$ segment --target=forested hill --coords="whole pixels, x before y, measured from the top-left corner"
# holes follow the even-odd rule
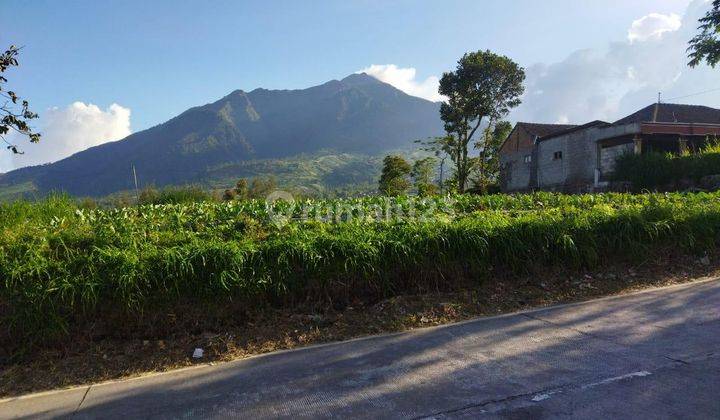
[[[21,169],[0,175],[0,191],[39,192],[62,190],[74,195],[98,196],[129,189],[133,186],[131,166],[135,166],[142,185],[162,186],[175,184],[202,183],[219,167],[232,167],[234,163],[263,159],[287,158],[301,154],[312,154],[322,150],[365,155],[378,155],[386,151],[409,148],[414,140],[442,134],[442,124],[439,118],[439,104],[409,95],[366,74],[353,74],[341,80],[333,80],[318,86],[299,90],[274,90],[258,89],[248,92],[237,90],[215,102],[190,109],[163,124],[133,134],[123,139],[91,148],[52,164]]]

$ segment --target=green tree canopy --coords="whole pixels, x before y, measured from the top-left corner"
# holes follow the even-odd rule
[[[711,9],[707,12],[705,16],[699,20],[700,25],[698,28],[701,32],[690,41],[688,50],[690,59],[689,66],[694,67],[704,61],[708,64],[713,67],[720,61],[720,0],[713,0]]]
[[[426,143],[432,149],[445,152],[450,156],[455,166],[458,191],[463,192],[466,187],[472,164],[469,154],[468,148],[476,133],[484,123],[492,125],[506,116],[510,110],[520,104],[520,97],[524,91],[523,83],[525,78],[524,69],[509,58],[487,50],[467,53],[459,60],[455,71],[444,73],[440,83],[439,93],[448,99],[441,104],[440,112],[447,135],[433,139]]]
[[[430,157],[420,159],[414,162],[411,173],[414,183],[415,188],[420,196],[430,196],[436,194],[438,189],[434,183],[435,173],[436,173],[437,159]]]
[[[383,161],[383,167],[379,183],[379,192],[386,196],[397,196],[407,193],[410,186],[409,176],[411,172],[411,166],[403,157],[396,155],[387,155]]]

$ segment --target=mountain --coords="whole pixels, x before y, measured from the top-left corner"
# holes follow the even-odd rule
[[[362,72],[302,90],[276,90],[256,89],[250,92],[237,90],[215,102],[190,109],[163,124],[133,134],[121,140],[96,146],[54,163],[20,169],[0,175],[0,191],[34,191],[42,194],[52,190],[62,190],[74,195],[98,196],[133,188],[131,166],[135,166],[141,184],[158,186],[193,183],[203,184],[217,168],[231,168],[249,161],[288,158],[302,154],[315,154],[321,151],[374,156],[390,150],[408,149],[414,140],[442,134],[442,124],[439,118],[439,104],[409,95]]]

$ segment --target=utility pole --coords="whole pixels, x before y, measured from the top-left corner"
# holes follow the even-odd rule
[[[136,170],[134,164],[131,164],[134,181],[135,190],[136,196],[136,201],[139,205],[140,202],[139,197],[138,183],[137,179]]]
[[[444,184],[443,179],[443,173],[444,163],[447,156],[443,156],[440,163],[440,195],[444,194],[443,193],[443,188]]]

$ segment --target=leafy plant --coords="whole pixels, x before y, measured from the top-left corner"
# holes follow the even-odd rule
[[[322,304],[349,302],[358,297],[390,296],[439,286],[449,287],[462,280],[458,268],[470,279],[483,278],[498,269],[522,271],[536,265],[593,266],[620,255],[641,255],[654,248],[670,245],[700,252],[715,247],[720,236],[720,193],[618,194],[576,195],[537,193],[524,195],[460,195],[420,199],[406,196],[266,203],[260,200],[208,201],[179,204],[151,204],[114,209],[81,208],[68,196],[54,195],[35,203],[21,201],[0,205],[0,341],[6,350],[28,349],[89,325],[107,324],[111,330],[126,328],[126,324],[141,325],[154,314],[180,313],[185,306],[211,305],[222,310],[230,305],[290,305],[298,301]],[[273,223],[279,213],[286,217],[287,224]]]

